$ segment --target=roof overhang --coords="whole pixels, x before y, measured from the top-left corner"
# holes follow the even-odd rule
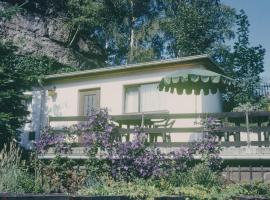
[[[95,77],[101,75],[109,75],[121,73],[131,73],[135,71],[148,70],[173,66],[179,66],[196,65],[198,64],[203,65],[208,69],[215,72],[219,73],[223,73],[223,71],[218,65],[218,64],[213,61],[209,55],[199,55],[195,56],[191,56],[173,59],[169,59],[149,62],[125,65],[116,66],[101,68],[93,69],[89,70],[79,71],[49,75],[45,76],[44,79],[45,84],[47,83],[61,81],[65,80],[68,81],[82,79],[91,77]]]

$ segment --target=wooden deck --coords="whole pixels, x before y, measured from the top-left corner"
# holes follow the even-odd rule
[[[188,127],[183,127],[181,124],[181,120],[199,121],[202,119],[213,117],[219,120],[220,124],[215,130],[222,145],[224,147],[221,156],[225,159],[270,159],[270,142],[269,138],[270,130],[270,112],[252,112],[248,113],[242,112],[207,113],[197,113],[175,114],[165,113],[140,113],[128,115],[116,115],[112,116],[112,120],[119,126],[119,134],[123,135],[126,134],[132,134],[135,129],[135,122],[147,133],[157,133],[182,134],[193,133],[191,134],[201,133],[205,131],[204,127],[196,125]],[[52,117],[49,117],[49,124],[60,122],[71,122],[76,123],[86,121],[88,117],[82,116],[64,116]],[[163,119],[177,120],[179,124],[169,128],[155,128],[147,124],[147,121]],[[169,142],[156,142],[155,145],[167,151],[183,146],[187,146],[189,142],[176,142],[173,141]],[[82,150],[79,149],[75,150],[72,155],[80,158],[84,158]],[[247,137],[243,141],[241,135],[245,134]],[[253,139],[248,136],[253,133]],[[254,139],[254,134],[257,137]]]

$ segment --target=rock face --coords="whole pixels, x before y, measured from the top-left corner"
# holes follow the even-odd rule
[[[67,47],[70,41],[73,33],[72,32],[71,27],[69,27],[67,19],[63,17],[57,17],[43,16],[37,13],[33,13],[26,11],[24,11],[15,15],[9,20],[2,20],[0,23],[0,38],[12,41],[17,48],[17,53],[24,55],[40,55],[55,59],[57,61],[62,64],[80,68],[81,69],[97,67],[103,65],[93,58],[93,52],[90,52],[91,48],[85,40],[78,38],[73,46],[74,47]],[[0,1],[0,9],[4,9],[11,5]]]

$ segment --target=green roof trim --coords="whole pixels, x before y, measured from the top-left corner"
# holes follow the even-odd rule
[[[157,66],[164,66],[176,64],[185,64],[205,62],[208,63],[206,67],[213,71],[215,71],[219,73],[223,73],[222,69],[213,61],[209,55],[205,54],[204,55],[200,55],[184,57],[180,58],[162,60],[156,61],[148,62],[133,64],[116,66],[101,68],[88,70],[72,72],[64,73],[49,75],[45,76],[44,81],[47,82],[64,79],[77,78],[86,77],[94,75],[115,73],[129,71],[129,70],[133,70],[150,69]]]
[[[185,69],[187,70],[182,70],[178,72],[167,76],[162,79],[159,85],[159,89],[162,90],[169,91],[169,90],[173,93],[176,88],[177,94],[182,94],[185,89],[187,93],[187,94],[191,94],[193,89],[197,95],[200,94],[200,91],[203,90],[205,95],[209,95],[210,90],[212,94],[216,94],[217,90],[224,92],[226,88],[234,85],[235,83],[234,79],[233,79],[222,74],[217,73],[206,69]]]

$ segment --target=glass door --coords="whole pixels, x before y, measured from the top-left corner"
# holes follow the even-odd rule
[[[83,116],[87,116],[91,115],[93,110],[96,110],[100,108],[100,89],[95,89],[91,90],[84,90],[80,91],[79,107],[79,115]]]

